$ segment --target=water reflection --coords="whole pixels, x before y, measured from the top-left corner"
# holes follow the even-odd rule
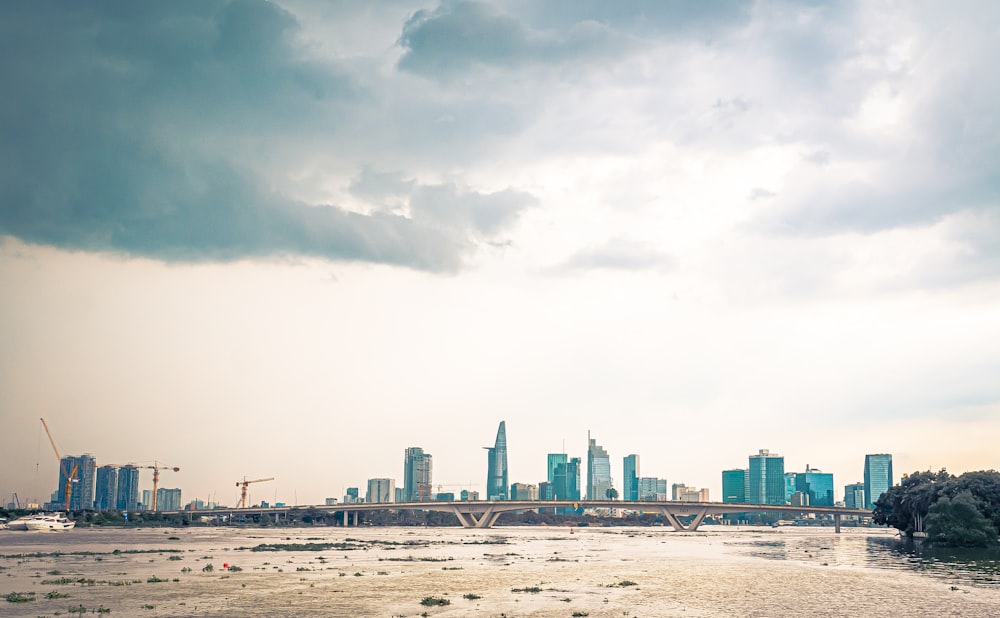
[[[881,538],[867,538],[868,564],[882,568],[900,568],[924,572],[928,574],[970,584],[1000,586],[1000,549],[968,548],[954,548],[934,547],[908,540]]]

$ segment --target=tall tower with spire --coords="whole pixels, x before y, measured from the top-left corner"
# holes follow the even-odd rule
[[[500,421],[494,447],[485,447],[488,451],[488,473],[486,487],[486,495],[488,500],[509,500],[509,486],[507,456],[507,448],[505,426],[505,421]]]

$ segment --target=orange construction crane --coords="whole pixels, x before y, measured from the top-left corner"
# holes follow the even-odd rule
[[[70,503],[72,492],[72,483],[79,480],[75,478],[79,467],[75,464],[71,471],[67,472],[63,459],[59,451],[57,446],[44,418],[40,418],[43,427],[45,431],[59,463],[60,469],[66,476],[66,481],[64,494],[65,496],[65,509],[68,515],[70,511]]]
[[[274,480],[274,477],[262,478],[263,479],[247,480],[245,476],[243,481],[236,481],[236,487],[242,487],[240,504],[239,508],[246,508],[247,495],[248,491],[248,484]]]
[[[176,472],[180,471],[180,467],[162,466],[154,460],[154,465],[148,466],[139,466],[139,467],[154,470],[153,474],[152,511],[157,511],[157,494],[159,479],[159,474],[160,470],[170,470]]]

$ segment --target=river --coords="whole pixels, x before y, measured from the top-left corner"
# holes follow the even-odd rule
[[[666,528],[628,528],[506,527],[483,531],[454,528],[261,528],[79,529],[51,534],[0,530],[0,615],[30,618],[110,610],[110,616],[506,616],[675,617],[786,616],[1000,616],[1000,560],[995,553],[935,554],[903,547],[889,530],[845,528],[839,536],[830,528],[786,527],[776,529],[704,526],[696,533],[679,533]],[[24,602],[4,601],[8,594],[17,594]]]

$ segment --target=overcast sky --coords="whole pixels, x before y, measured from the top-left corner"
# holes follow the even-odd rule
[[[543,2],[200,0],[189,2],[9,2],[0,4],[0,373],[0,498],[45,499],[56,488],[57,464],[37,419],[45,416],[64,454],[94,453],[99,464],[159,461],[182,469],[162,475],[161,486],[183,488],[183,497],[235,503],[239,478],[277,477],[251,488],[251,498],[315,504],[375,477],[402,478],[404,448],[419,445],[434,456],[434,482],[448,491],[485,487],[486,447],[506,419],[511,483],[544,481],[546,452],[585,457],[587,430],[610,452],[615,485],[621,487],[622,456],[640,454],[640,474],[707,488],[720,500],[722,468],[741,467],[761,447],[783,454],[789,472],[810,466],[834,473],[837,490],[862,478],[865,453],[892,452],[895,471],[997,469],[1000,415],[1000,4],[993,2]]]

